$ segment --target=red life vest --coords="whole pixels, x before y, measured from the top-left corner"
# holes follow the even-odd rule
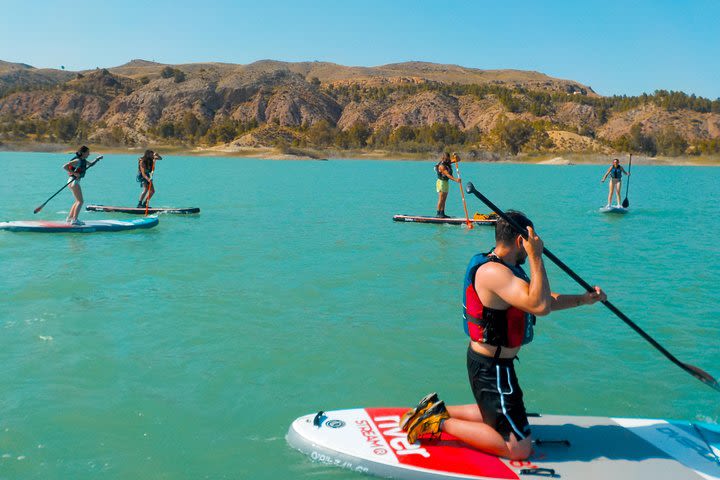
[[[75,156],[71,161],[75,160],[79,160],[77,165],[68,167],[70,171],[69,175],[77,174],[79,179],[84,177],[88,167],[88,163],[87,160],[80,157]]]
[[[510,266],[490,252],[485,254],[477,254],[471,260],[465,275],[463,298],[463,323],[465,332],[472,340],[495,346],[514,348],[532,342],[536,317],[515,307],[502,310],[485,307],[480,300],[474,286],[474,280],[477,269],[488,262],[494,262],[502,264],[511,270],[515,276],[529,282],[528,278],[521,266]]]

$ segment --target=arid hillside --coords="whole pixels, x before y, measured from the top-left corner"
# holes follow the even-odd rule
[[[534,72],[511,70],[481,70],[452,65],[412,62],[371,67],[350,67],[324,62],[289,63],[267,60],[245,65],[214,63],[166,65],[135,59],[118,67],[79,72],[34,68],[27,65],[0,62],[0,141],[87,141],[110,145],[139,145],[159,142],[211,146],[219,145],[323,147],[428,151],[452,145],[476,149],[519,151],[597,151],[630,150],[648,153],[680,154],[717,149],[720,136],[720,100],[713,101],[675,92],[660,92],[639,97],[600,97],[588,86]]]

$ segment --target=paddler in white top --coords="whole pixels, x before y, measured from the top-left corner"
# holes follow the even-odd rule
[[[78,216],[84,201],[82,191],[80,185],[80,181],[85,175],[88,168],[94,165],[104,157],[99,155],[93,162],[86,162],[91,150],[86,146],[82,146],[76,153],[72,160],[65,164],[63,167],[68,173],[70,177],[68,186],[73,194],[75,201],[71,207],[65,222],[75,225],[83,225],[83,222],[78,220]]]
[[[532,341],[535,316],[544,316],[553,311],[593,304],[606,299],[605,293],[597,286],[594,291],[576,295],[557,294],[551,292],[543,261],[543,242],[535,232],[532,222],[520,212],[507,211],[508,216],[528,232],[527,241],[503,218],[498,219],[495,232],[496,245],[492,252],[476,255],[472,258],[465,275],[464,306],[464,327],[471,340],[467,352],[467,366],[470,385],[476,400],[475,404],[446,407],[436,394],[429,394],[403,416],[399,425],[408,432],[408,441],[414,443],[418,437],[443,431],[484,452],[514,460],[524,460],[532,453],[532,441],[521,390],[512,364],[522,345]],[[529,259],[530,277],[519,266]]]

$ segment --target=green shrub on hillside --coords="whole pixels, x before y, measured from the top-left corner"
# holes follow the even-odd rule
[[[703,140],[699,140],[693,143],[693,149],[694,153],[699,154],[713,155],[714,154],[720,154],[720,138],[714,138],[716,139]]]
[[[339,131],[337,134],[334,142],[336,146],[346,149],[351,148],[363,148],[367,147],[367,142],[372,134],[372,131],[365,123],[357,122],[345,131]]]
[[[610,144],[619,151],[635,153],[643,153],[654,157],[657,153],[657,148],[655,140],[652,136],[643,133],[641,123],[637,123],[632,126],[629,134],[624,135]]]
[[[333,144],[338,130],[325,120],[322,120],[310,126],[307,130],[306,135],[311,143],[319,147],[326,147]]]
[[[685,138],[672,128],[668,127],[654,135],[654,139],[657,151],[658,154],[669,156],[678,156],[684,154],[688,148],[689,145]]]
[[[495,136],[500,147],[507,150],[513,155],[517,155],[525,144],[531,139],[536,130],[530,122],[518,119],[512,120],[508,120],[502,119],[493,130],[491,134]]]
[[[186,78],[185,73],[178,69],[169,66],[165,66],[161,71],[160,74],[162,78],[174,78],[175,83],[183,82]]]

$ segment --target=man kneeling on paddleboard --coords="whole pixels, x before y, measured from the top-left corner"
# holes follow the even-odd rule
[[[476,404],[446,406],[434,392],[423,398],[417,406],[403,415],[400,425],[407,433],[408,441],[413,444],[421,435],[445,432],[482,451],[513,460],[525,460],[532,452],[531,434],[521,391],[515,372],[513,362],[522,346],[532,341],[535,316],[544,316],[553,311],[593,304],[606,299],[605,293],[597,286],[593,291],[578,295],[565,295],[551,292],[543,261],[543,243],[534,230],[532,222],[522,213],[508,210],[507,215],[522,227],[527,227],[528,237],[526,241],[505,219],[499,218],[496,223],[495,248],[489,253],[475,255],[471,260],[465,275],[463,299],[465,333],[471,338],[467,353],[467,370]],[[528,259],[531,276],[527,276],[521,266]]]

